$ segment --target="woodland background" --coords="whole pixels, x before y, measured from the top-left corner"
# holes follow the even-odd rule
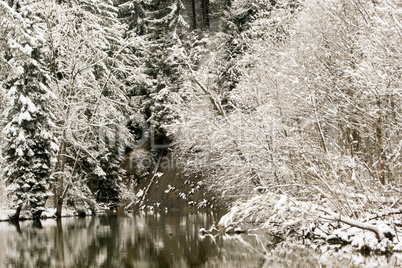
[[[59,217],[64,204],[80,202],[92,208],[101,203],[115,208],[121,203],[128,204],[137,198],[134,189],[137,182],[144,179],[157,165],[161,156],[168,155],[176,159],[188,174],[201,174],[206,184],[227,202],[267,193],[283,194],[329,207],[343,215],[356,219],[364,213],[385,213],[401,207],[402,137],[402,65],[402,4],[395,0],[362,1],[358,0],[248,0],[133,0],[129,1],[85,0],[4,1],[0,0],[0,101],[2,132],[1,141],[2,190],[3,201],[14,209],[16,219],[22,209],[28,209],[36,219],[44,210],[47,201],[53,201]],[[127,154],[136,154],[136,173],[129,176],[120,165]]]

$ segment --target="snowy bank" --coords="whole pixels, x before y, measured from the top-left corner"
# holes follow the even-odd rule
[[[15,210],[0,208],[0,221],[9,221],[11,216],[15,214]],[[41,219],[56,218],[56,209],[49,208],[42,212],[40,219],[41,217]],[[80,216],[79,213],[73,210],[69,209],[63,209],[62,213],[62,217],[69,217]],[[32,220],[32,215],[27,211],[23,211],[20,216],[19,220]]]
[[[393,217],[401,212],[396,210],[385,215],[375,216],[368,214],[362,216],[357,219],[353,219],[333,212],[328,208],[322,205],[320,206],[312,202],[301,201],[287,196],[270,193],[265,194],[257,195],[247,200],[243,200],[236,203],[227,214],[222,217],[218,224],[218,228],[226,228],[234,226],[243,226],[246,224],[253,224],[270,233],[284,238],[291,236],[311,239],[312,243],[325,241],[329,244],[351,244],[355,249],[363,251],[374,251],[380,253],[398,251],[402,251],[402,222],[401,217]]]

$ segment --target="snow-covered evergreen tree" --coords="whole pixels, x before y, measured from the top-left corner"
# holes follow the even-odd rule
[[[249,1],[236,0],[224,11],[224,15],[222,19],[222,31],[221,40],[222,60],[221,67],[217,70],[220,72],[218,81],[217,82],[217,86],[223,91],[227,90],[230,91],[236,86],[240,78],[240,74],[238,69],[236,63],[244,52],[247,47],[242,34],[249,26],[249,24],[256,12],[256,6]]]
[[[119,149],[119,145],[114,142],[106,142],[103,147],[102,144],[98,147],[101,153],[99,155],[92,163],[92,172],[88,176],[89,185],[97,202],[107,204],[109,208],[115,209],[119,206],[121,191],[122,176],[124,173],[120,166],[122,159],[121,152]],[[105,137],[106,141],[110,140]]]
[[[3,177],[7,184],[7,189],[12,202],[11,206],[17,211],[12,217],[17,220],[23,207],[31,211],[33,219],[38,219],[45,208],[45,202],[51,194],[50,189],[52,181],[52,160],[55,149],[54,138],[51,130],[53,117],[50,108],[50,100],[54,95],[48,87],[48,78],[43,66],[41,50],[43,40],[38,36],[33,25],[35,21],[31,19],[32,14],[29,4],[19,3],[20,13],[7,6],[4,2],[0,2],[1,16],[6,19],[1,21],[2,36],[8,36],[2,60],[8,64],[9,71],[2,79],[4,88],[8,90],[9,107],[6,111],[7,123],[4,129],[5,140],[3,151],[5,166]]]
[[[146,30],[145,24],[145,20],[144,20],[146,16],[144,6],[144,0],[120,0],[118,5],[119,9],[119,17],[124,23],[128,25],[127,32],[133,34],[137,35],[141,35],[145,34]]]
[[[144,114],[146,118],[152,125],[152,138],[155,144],[165,146],[170,142],[162,125],[169,122],[175,117],[175,113],[171,108],[170,102],[171,102],[170,96],[171,92],[177,92],[181,82],[180,77],[183,73],[182,60],[182,40],[184,33],[184,29],[187,25],[182,16],[183,5],[181,0],[175,0],[165,1],[153,0],[146,7],[147,14],[146,23],[148,30],[146,39],[149,43],[149,49],[145,53],[145,72],[150,78],[152,82],[152,86],[147,90],[143,105]]]

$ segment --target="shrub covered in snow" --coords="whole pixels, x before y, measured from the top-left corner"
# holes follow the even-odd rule
[[[310,202],[303,202],[287,196],[270,193],[257,195],[246,201],[241,201],[235,204],[227,214],[220,219],[219,225],[226,226],[233,224],[241,224],[248,223],[259,224],[261,227],[276,231],[299,231],[303,229],[307,229],[319,219],[319,211],[317,206]]]
[[[394,250],[400,250],[399,238],[402,237],[402,229],[399,221],[392,220],[392,215],[402,213],[399,211],[395,211],[381,217],[370,218],[368,214],[357,220],[351,219],[342,215],[333,212],[314,203],[301,201],[282,195],[270,193],[257,195],[247,200],[241,200],[236,203],[227,214],[220,219],[219,225],[225,227],[248,224],[246,223],[256,224],[262,229],[280,236],[284,235],[295,234],[299,237],[310,238],[314,241],[323,241],[333,244],[350,244],[358,250],[363,250],[382,252]]]

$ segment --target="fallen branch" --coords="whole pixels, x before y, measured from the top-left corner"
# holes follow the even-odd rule
[[[152,185],[156,177],[160,177],[160,175],[156,172],[158,171],[161,160],[161,157],[160,157],[157,162],[155,169],[153,173],[154,174],[150,181],[149,185],[147,187],[144,192],[140,203],[140,208],[143,205],[146,199],[148,192]]]
[[[389,238],[392,242],[392,237],[394,236],[391,232],[391,230],[388,225],[382,226],[378,226],[367,223],[365,223],[348,218],[343,216],[339,214],[333,213],[329,211],[323,209],[319,209],[323,212],[329,215],[329,217],[322,217],[323,219],[341,222],[360,229],[365,230],[371,231],[375,233],[377,238],[378,239]]]
[[[195,83],[196,83],[209,98],[211,102],[215,108],[218,112],[218,114],[224,116],[226,119],[226,115],[224,110],[220,102],[213,94],[210,90],[197,79],[194,71],[191,66],[187,63],[186,66],[189,70]]]

